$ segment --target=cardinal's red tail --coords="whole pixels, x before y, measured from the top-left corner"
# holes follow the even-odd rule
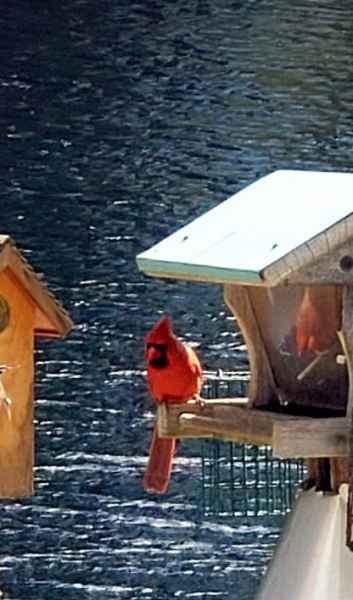
[[[144,477],[144,489],[148,492],[162,494],[166,492],[170,479],[173,461],[176,445],[176,439],[159,438],[157,424],[154,429],[149,455],[149,458]]]

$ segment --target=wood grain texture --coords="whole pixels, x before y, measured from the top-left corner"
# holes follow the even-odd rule
[[[326,236],[328,241],[329,251],[333,250],[340,245],[346,241],[346,229],[345,222],[344,220],[335,224],[326,231]]]
[[[339,491],[340,486],[344,483],[348,483],[349,479],[349,457],[345,457],[341,458],[330,458],[331,478],[331,483],[332,491],[337,494]]]
[[[314,257],[313,253],[308,243],[304,243],[301,247],[294,250],[293,249],[293,253],[296,257],[297,261],[298,269],[303,267],[304,266],[309,264],[313,261]]]
[[[312,263],[316,261],[320,266],[322,258],[330,251],[328,239],[325,232],[312,239],[306,241],[276,262],[265,268],[262,272],[262,278],[267,285],[275,286],[283,284],[294,283],[299,281],[298,273],[302,273],[311,268]]]
[[[241,330],[247,347],[250,365],[249,406],[262,406],[267,405],[273,401],[276,397],[276,388],[269,360],[254,310],[251,302],[249,290],[253,289],[232,285],[226,285],[224,288],[224,297],[226,303],[234,315]]]
[[[224,398],[226,399],[202,400],[202,404],[195,401],[191,400],[182,404],[169,404],[163,403],[158,406],[157,418],[160,437],[180,437],[180,424],[179,419],[180,415],[188,413],[196,415],[201,415],[205,417],[215,417],[215,415],[223,414],[222,407],[226,409],[226,416],[231,413],[226,408],[247,408],[248,404],[248,399],[244,398]],[[194,432],[194,427],[190,434],[182,437],[210,437],[207,435],[198,435],[198,431]]]
[[[17,280],[36,304],[41,312],[45,315],[50,322],[52,330],[60,337],[64,337],[71,329],[73,324],[67,312],[59,303],[43,281],[39,278],[30,265],[16,248],[12,244],[8,268],[13,278]]]
[[[346,230],[345,237],[346,240],[351,239],[353,236],[353,215],[349,215],[344,219],[345,229]]]
[[[320,234],[310,239],[306,242],[311,252],[316,259],[319,259],[328,252],[329,252],[330,248],[328,238],[326,235],[322,235]]]
[[[7,275],[14,280],[15,285],[20,284],[31,299],[36,305],[35,326],[38,336],[44,335],[64,337],[72,328],[73,324],[67,312],[56,299],[54,295],[50,292],[43,279],[38,276],[25,258],[16,247],[12,239],[6,235],[0,235],[0,272],[6,271]]]
[[[190,413],[182,413],[179,418],[179,424],[182,432],[187,435],[188,432],[193,434],[197,433],[197,437],[208,437],[220,439],[224,441],[234,441],[241,444],[253,444],[258,446],[271,445],[272,441],[272,423],[269,421],[262,423],[257,422],[254,428],[248,419],[245,424],[243,419],[232,420],[231,415],[223,415],[223,418],[201,416]]]
[[[33,456],[34,452],[33,417],[33,349],[34,303],[29,301],[21,289],[3,271],[0,275],[0,292],[7,300],[10,306],[10,320],[9,325],[0,335],[0,363],[13,365],[17,367],[9,370],[2,375],[2,381],[12,402],[11,409],[11,419],[10,421],[3,407],[0,407],[0,497],[16,497],[30,495],[33,491]]]
[[[267,444],[271,445],[274,423],[296,419],[291,416],[249,408],[247,400],[233,398],[218,400],[204,400],[202,404],[193,401],[182,404],[164,404],[158,407],[158,414],[159,432],[162,437],[213,437],[262,445]]]
[[[348,283],[348,276],[339,267],[340,257],[353,252],[353,218],[349,216],[307,241],[279,260],[265,268],[262,273],[262,277],[267,285],[293,284],[332,283]]]
[[[322,254],[320,258],[316,258],[304,268],[300,268],[295,272],[287,274],[287,284],[300,284],[305,285],[316,284],[320,285],[325,284],[351,285],[353,281],[353,269],[344,271],[341,266],[341,261],[343,257],[349,256],[353,258],[353,240],[351,239],[344,243]]]
[[[244,400],[236,399],[227,399],[226,403],[205,400],[202,406],[192,401],[181,405],[161,405],[158,409],[159,434],[163,437],[192,438],[212,438],[251,444],[260,446],[267,445],[272,446],[274,456],[285,459],[292,458],[331,458],[335,457],[346,460],[349,452],[349,428],[346,418],[321,418],[299,417],[249,408]],[[346,472],[338,461],[336,483],[339,477],[346,477]]]
[[[273,434],[273,455],[283,458],[346,457],[349,452],[348,440],[349,438],[349,430],[346,418],[298,418],[294,421],[288,422],[275,422]]]

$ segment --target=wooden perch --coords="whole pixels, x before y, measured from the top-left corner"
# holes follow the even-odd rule
[[[262,428],[257,431],[250,424],[242,430],[239,421],[243,420],[234,418],[234,414],[232,414],[230,419],[226,418],[209,417],[201,416],[190,413],[181,413],[179,417],[179,424],[186,434],[191,430],[199,433],[200,437],[204,436],[231,441],[233,440],[239,443],[244,443],[260,445],[267,445],[271,444],[272,436],[272,424],[268,421],[264,423]]]
[[[267,445],[272,446],[274,456],[282,458],[302,458],[345,457],[349,452],[349,426],[345,418],[323,418],[301,417],[248,408],[248,403],[246,399],[234,398],[227,399],[203,400],[201,404],[195,401],[171,405],[161,404],[158,409],[158,420],[159,432],[162,437],[193,438],[214,438],[243,443],[253,444],[258,446]]]

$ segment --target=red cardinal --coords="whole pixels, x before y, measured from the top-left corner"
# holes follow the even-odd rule
[[[190,347],[180,341],[173,333],[170,317],[163,317],[154,327],[146,339],[145,355],[147,363],[147,376],[151,394],[157,403],[163,402],[172,403],[182,403],[200,393],[202,382],[202,370],[198,357]],[[157,425],[155,425],[150,449],[149,458],[144,478],[144,487],[146,491],[161,494],[166,491],[169,483],[176,444],[176,439],[159,438]]]
[[[337,291],[327,286],[314,286],[305,288],[303,299],[298,312],[296,323],[296,342],[298,353],[301,354],[305,351],[317,352],[321,352],[328,349],[336,340],[336,333],[340,328],[341,297]]]

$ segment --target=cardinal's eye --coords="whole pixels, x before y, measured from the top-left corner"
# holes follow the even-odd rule
[[[164,344],[152,343],[148,343],[147,345],[147,349],[148,349],[152,348],[160,351],[161,352],[165,351],[166,349],[166,345]]]

